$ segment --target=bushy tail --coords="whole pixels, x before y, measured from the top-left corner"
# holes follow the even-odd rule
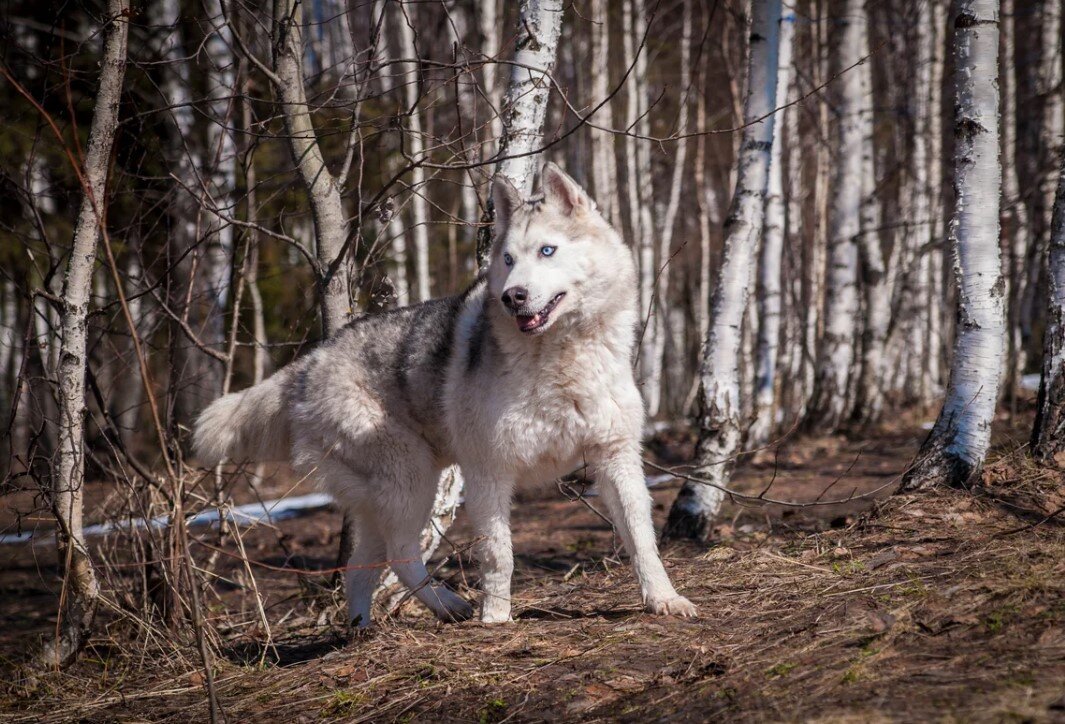
[[[204,410],[196,421],[193,437],[193,446],[197,457],[204,466],[211,467],[227,459],[233,461],[285,461],[289,455],[289,420],[284,406],[283,383],[289,370],[283,370],[267,380],[241,392],[228,394],[215,401]]]

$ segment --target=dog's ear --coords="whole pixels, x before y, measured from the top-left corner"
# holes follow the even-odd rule
[[[497,174],[493,180],[492,191],[492,197],[495,219],[494,238],[499,239],[504,235],[516,210],[523,205],[522,195],[509,179],[504,176]]]
[[[554,163],[549,162],[544,166],[541,176],[541,185],[546,200],[559,208],[566,214],[572,214],[578,210],[589,210],[594,208],[594,203],[577,183]]]

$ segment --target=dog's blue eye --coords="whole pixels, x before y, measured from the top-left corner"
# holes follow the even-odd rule
[[[555,246],[546,245],[541,247],[540,251],[540,255],[544,257],[551,257],[556,250]]]
[[[508,253],[504,253],[503,260],[506,266],[512,266],[514,262],[513,257]]]

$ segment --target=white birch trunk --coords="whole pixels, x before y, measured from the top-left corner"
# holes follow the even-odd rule
[[[205,0],[205,10],[210,18],[213,29],[205,40],[204,46],[209,64],[207,73],[208,111],[207,156],[211,191],[213,195],[213,205],[223,209],[227,216],[234,215],[236,204],[236,179],[237,161],[236,140],[231,129],[235,126],[236,68],[230,27],[225,22],[219,0]],[[206,241],[205,272],[213,317],[217,318],[217,340],[220,345],[225,339],[223,316],[227,306],[233,255],[233,228],[228,222],[216,217],[209,220],[209,233]]]
[[[388,206],[387,219],[376,221],[377,237],[385,237],[391,269],[390,277],[395,289],[397,306],[402,307],[410,304],[410,287],[407,267],[408,263],[406,230],[403,225],[401,214],[393,208],[394,201],[390,199],[385,202]],[[384,66],[387,70],[376,78],[383,93],[388,94],[394,87],[392,66],[390,64],[392,53],[386,13],[386,3],[382,0],[375,0],[371,13],[371,28],[380,30],[370,73],[375,74],[378,68]],[[391,178],[397,170],[390,154],[385,162],[382,176]]]
[[[861,121],[862,85],[860,69],[854,67],[862,57],[863,39],[867,32],[864,0],[846,0],[843,15],[835,19],[831,35],[831,69],[833,74],[843,74],[834,82],[838,84],[838,99],[835,105],[838,118],[834,143],[836,152],[829,199],[828,256],[824,332],[818,355],[814,395],[807,417],[807,427],[820,432],[830,432],[839,428],[849,410],[850,375],[854,364],[859,310],[857,237],[860,230],[862,127]]]
[[[651,378],[655,373],[655,340],[659,333],[660,319],[654,306],[655,292],[654,280],[658,271],[655,258],[653,209],[655,201],[652,186],[653,182],[649,141],[638,139],[628,139],[633,141],[633,160],[632,175],[628,177],[630,204],[635,202],[635,208],[630,210],[634,223],[634,241],[639,279],[641,322],[644,326],[640,339],[639,377],[644,398],[649,408],[653,404],[657,407],[657,393],[652,393],[652,387],[657,387]],[[647,77],[649,48],[640,46],[648,32],[644,0],[626,0],[626,10],[631,26],[631,33],[626,35],[633,45],[634,65],[629,86],[630,96],[636,103],[629,108],[636,113],[627,126],[637,135],[649,137],[651,131],[648,103]]]
[[[522,0],[519,7],[520,18],[514,63],[502,108],[503,137],[499,151],[500,160],[496,173],[504,177],[525,195],[530,195],[539,157],[533,154],[543,143],[543,129],[550,91],[550,75],[554,69],[557,47],[560,36],[563,7],[561,0]]]
[[[759,320],[753,399],[755,417],[748,435],[751,445],[761,444],[769,438],[774,426],[776,378],[782,307],[782,257],[785,240],[785,220],[783,152],[783,134],[779,132],[773,136],[768,186],[765,205],[765,221],[762,250],[758,273],[759,282],[757,303]],[[775,101],[775,107],[780,108],[786,104],[791,83],[794,29],[796,21],[795,13],[789,9],[780,20],[778,65]],[[777,113],[779,128],[783,128],[794,111],[784,110]]]
[[[494,62],[485,62],[482,73],[482,85],[485,98],[489,105],[490,119],[488,125],[488,135],[481,147],[481,159],[488,159],[502,142],[501,103],[499,94],[498,67]],[[477,4],[477,21],[482,42],[481,53],[487,58],[494,58],[501,50],[501,35],[500,22],[497,4],[498,0],[480,0]]]
[[[879,420],[884,406],[884,352],[891,311],[891,290],[888,286],[881,229],[881,211],[877,194],[878,182],[876,163],[875,132],[873,113],[876,104],[873,96],[871,59],[855,70],[861,73],[861,116],[862,144],[861,199],[859,251],[863,274],[864,326],[862,331],[861,364],[855,393],[856,397],[852,418],[860,424],[869,425]],[[869,52],[868,32],[862,34],[862,54],[866,56]]]
[[[679,107],[679,119],[676,132],[680,137],[676,142],[669,197],[662,224],[659,241],[659,269],[653,270],[657,277],[654,292],[655,303],[654,316],[657,321],[649,326],[645,334],[650,337],[651,350],[650,365],[646,372],[645,397],[647,404],[647,415],[652,416],[659,414],[663,393],[663,373],[667,332],[666,315],[669,309],[669,293],[673,251],[672,244],[684,183],[687,157],[689,116],[688,104],[691,82],[692,0],[683,0],[679,84],[680,96]]]
[[[339,257],[344,248],[348,227],[338,181],[329,170],[316,136],[306,95],[303,70],[302,4],[295,0],[275,0],[273,8],[273,36],[272,40],[275,87],[286,130],[289,149],[309,198],[315,230],[317,263],[316,276],[319,289],[319,300],[324,336],[331,336],[352,318],[349,267]]]
[[[928,163],[929,207],[931,218],[930,243],[936,244],[930,256],[926,303],[929,312],[927,336],[929,348],[924,374],[931,399],[937,399],[942,395],[944,366],[947,355],[946,320],[947,281],[945,267],[947,230],[944,218],[942,146],[942,92],[947,36],[948,8],[946,2],[936,1],[930,2],[932,22],[931,81],[928,98]]]
[[[958,0],[955,24],[955,174],[956,210],[950,226],[958,288],[958,320],[946,401],[930,436],[923,445],[914,469],[904,477],[903,489],[908,490],[938,484],[965,485],[981,468],[989,445],[1004,350],[1003,285],[999,243],[1001,186],[998,73],[999,9],[998,0]]]
[[[57,638],[47,643],[38,658],[42,666],[64,666],[72,661],[86,641],[95,616],[99,590],[83,534],[84,460],[84,437],[87,319],[96,249],[106,216],[106,181],[118,120],[126,63],[129,9],[128,0],[110,0],[107,7],[107,22],[100,77],[83,169],[83,196],[74,229],[73,247],[68,258],[63,294],[62,343],[57,379],[60,413],[58,463],[52,483],[51,502],[57,521],[58,558],[64,571],[62,601]]]
[[[421,302],[431,298],[430,284],[427,187],[425,181],[425,169],[418,164],[411,171],[411,196],[410,201],[415,274],[415,300]],[[424,155],[425,141],[421,115],[418,108],[421,93],[418,62],[401,62],[396,65],[403,84],[405,111],[408,115],[408,130],[404,147],[409,158],[417,164]],[[415,59],[419,57],[412,25],[416,22],[416,3],[407,1],[395,18],[400,45],[400,58]]]
[[[463,2],[453,2],[448,7],[448,14],[451,20],[448,25],[454,45],[457,50],[456,62],[464,64],[467,72],[456,76],[456,85],[455,90],[464,137],[459,140],[468,161],[477,161],[481,159],[480,145],[475,124],[478,117],[477,108],[476,90],[477,77],[471,66],[475,55],[469,51],[471,25],[467,7]],[[463,224],[474,230],[479,219],[479,204],[476,185],[476,171],[464,172],[460,182]]]
[[[626,191],[631,244],[639,276],[639,304],[641,325],[639,367],[640,382],[645,384],[651,349],[653,315],[649,315],[654,273],[654,250],[651,238],[652,229],[644,229],[650,209],[645,207],[654,201],[648,198],[644,188],[648,180],[642,162],[641,141],[633,136],[625,136]],[[622,10],[623,63],[626,69],[633,68],[626,90],[626,108],[625,127],[637,134],[647,135],[645,84],[647,48],[639,47],[646,30],[642,0],[624,0]],[[646,385],[643,389],[646,402]]]
[[[1031,443],[1033,456],[1039,461],[1052,462],[1065,448],[1065,172],[1061,172],[1059,178],[1048,252],[1048,303],[1046,328],[1044,334],[1044,352],[1035,423]]]
[[[562,21],[563,0],[520,0],[516,48],[509,82],[501,108],[502,135],[497,155],[496,174],[506,179],[526,197],[531,193],[539,156],[536,152],[543,144],[543,132]],[[486,265],[492,238],[491,224],[483,227],[478,239],[478,264],[482,268]],[[489,222],[494,218],[494,210],[489,200]]]
[[[1042,272],[1051,226],[1054,197],[1053,175],[1056,171],[1062,152],[1062,137],[1065,132],[1065,109],[1062,96],[1063,75],[1061,34],[1062,4],[1060,0],[1044,0],[1038,4],[1038,26],[1041,37],[1039,60],[1035,91],[1042,100],[1042,113],[1039,126],[1038,153],[1034,169],[1039,187],[1030,194],[1032,209],[1030,218],[1033,234],[1027,256],[1027,274],[1023,295],[1023,308],[1020,314],[1024,344],[1030,347],[1036,330],[1033,322],[1041,316],[1043,301],[1040,297]]]
[[[591,129],[592,177],[596,202],[603,216],[617,227],[621,223],[618,211],[618,193],[616,175],[615,134]],[[610,80],[610,42],[608,0],[592,0],[590,10],[595,25],[591,30],[591,68],[596,69],[591,75],[590,105],[594,107],[603,102],[611,91]],[[595,115],[596,124],[609,128],[613,127],[613,101],[609,101]]]
[[[778,40],[781,11],[781,0],[753,0],[748,64],[748,89],[744,105],[745,126],[738,164],[737,183],[727,221],[723,262],[713,296],[711,321],[705,344],[700,375],[702,385],[695,477],[726,487],[730,479],[736,453],[740,451],[744,431],[741,411],[739,362],[743,319],[749,292],[750,271],[755,259],[762,228],[774,127],[774,116],[758,120],[771,111],[776,96]],[[706,539],[724,496],[721,489],[689,481],[684,485],[672,507],[664,536]]]
[[[1016,389],[1027,362],[1027,355],[1023,343],[1020,318],[1026,275],[1025,260],[1030,238],[1027,208],[1020,194],[1017,161],[1018,150],[1017,143],[1017,88],[1018,82],[1015,45],[1016,27],[1015,0],[1002,0],[1001,25],[1002,69],[1000,83],[1002,98],[1003,220],[1003,231],[1007,256],[1005,275],[1007,290],[1005,296],[1008,306],[1008,325],[1007,329],[1008,349],[1003,384],[1005,394],[1012,394]]]

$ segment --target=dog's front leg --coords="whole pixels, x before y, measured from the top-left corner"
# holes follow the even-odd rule
[[[691,602],[676,592],[666,573],[657,548],[651,513],[651,498],[646,486],[638,445],[634,442],[599,451],[593,470],[601,493],[612,515],[614,524],[631,558],[645,605],[652,613],[695,617],[698,610]]]
[[[503,623],[511,620],[511,579],[513,571],[513,555],[510,522],[511,484],[501,482],[491,477],[478,474],[467,474],[466,506],[477,534],[483,538],[478,548],[483,594],[481,621],[487,623]]]

